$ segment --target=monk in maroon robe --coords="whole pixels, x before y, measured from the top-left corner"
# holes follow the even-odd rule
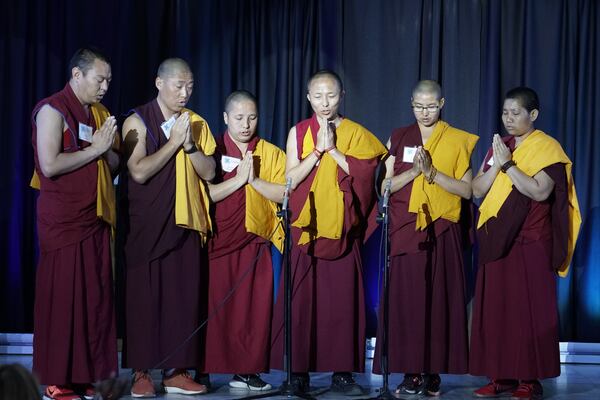
[[[530,88],[520,87],[508,92],[504,102],[502,119],[509,136],[503,139],[495,134],[492,145],[473,184],[473,192],[476,197],[486,196],[481,204],[477,235],[480,249],[472,322],[470,365],[470,374],[492,377],[490,383],[474,392],[475,397],[495,397],[508,395],[521,399],[541,399],[544,393],[539,380],[560,375],[557,301],[556,294],[556,274],[566,275],[578,232],[580,219],[576,196],[571,174],[571,163],[556,140],[533,127],[539,112],[538,95]]]
[[[383,188],[388,185],[392,194],[390,200],[390,253],[391,257],[389,289],[388,372],[405,372],[404,379],[395,392],[404,394],[424,393],[430,396],[440,395],[440,373],[463,374],[467,372],[468,348],[462,237],[460,221],[462,199],[471,199],[471,185],[470,155],[478,139],[476,136],[452,127],[439,119],[444,102],[439,85],[435,81],[425,80],[419,82],[414,89],[411,98],[416,123],[394,131],[388,143],[391,155],[386,161],[386,177]],[[379,324],[373,369],[375,373],[381,373],[382,317],[383,304],[380,303]]]
[[[214,234],[209,243],[209,295],[208,306],[209,320],[207,325],[205,358],[202,370],[206,373],[235,373],[228,386],[235,388],[263,391],[271,389],[271,385],[260,379],[259,372],[269,372],[270,341],[273,293],[273,272],[271,256],[271,242],[281,247],[284,232],[277,218],[277,203],[281,203],[284,191],[285,171],[285,152],[257,136],[256,129],[258,120],[257,103],[253,95],[245,91],[236,91],[229,96],[225,104],[224,119],[228,129],[217,141],[217,176],[209,186],[210,197],[213,202]]]
[[[353,378],[351,371],[364,371],[365,340],[365,314],[360,245],[367,235],[367,218],[374,206],[374,172],[379,160],[386,152],[385,147],[367,130],[358,124],[337,114],[344,93],[341,81],[335,73],[328,71],[317,72],[309,81],[307,97],[315,114],[309,119],[301,122],[291,129],[288,137],[286,177],[292,180],[293,191],[290,201],[292,229],[292,360],[293,384],[296,390],[307,390],[309,383],[308,371],[334,371],[331,390],[346,395],[360,395],[363,391]],[[271,366],[279,369],[283,368],[283,284],[275,308],[273,325]]]
[[[202,141],[213,140],[205,120],[184,107],[192,93],[193,75],[187,63],[180,59],[167,59],[160,65],[155,83],[159,93],[156,99],[135,109],[125,122],[123,128],[128,170],[127,189],[128,211],[128,230],[125,244],[126,278],[126,330],[123,358],[123,365],[134,370],[132,397],[154,397],[155,391],[148,369],[160,367],[164,369],[163,385],[168,393],[197,394],[206,392],[206,387],[193,381],[186,369],[198,366],[202,353],[200,336],[194,333],[200,323],[204,292],[201,282],[201,274],[206,267],[205,254],[201,241],[206,232],[206,225],[198,231],[178,224],[178,202],[190,196],[199,196],[199,179],[211,179],[214,175],[214,160],[204,153],[214,149],[198,147]],[[194,167],[191,171],[184,169],[189,160]],[[192,191],[187,187],[188,183],[196,183]],[[194,127],[198,127],[198,138],[194,137]],[[187,215],[192,220],[195,215]]]
[[[44,399],[65,399],[94,398],[92,383],[118,374],[110,241],[110,223],[98,214],[98,186],[113,190],[109,171],[104,177],[108,182],[99,183],[104,168],[115,171],[119,163],[119,155],[112,149],[116,132],[116,121],[100,103],[107,90],[111,79],[111,69],[107,58],[96,49],[84,48],[77,51],[70,62],[71,79],[61,91],[39,102],[32,112],[33,140],[36,173],[32,182],[40,191],[37,206],[37,220],[40,255],[36,279],[36,290],[34,316],[33,370],[42,384],[47,384]],[[111,204],[114,213],[114,193]]]

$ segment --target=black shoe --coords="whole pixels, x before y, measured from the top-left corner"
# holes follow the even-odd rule
[[[351,373],[347,372],[337,372],[332,375],[331,391],[334,392],[343,394],[347,396],[359,396],[363,394],[363,390],[361,386],[356,383]]]
[[[423,377],[419,374],[405,374],[403,381],[396,389],[395,393],[400,394],[420,394],[424,392],[424,381]]]
[[[229,384],[230,387],[238,389],[245,389],[253,391],[267,391],[272,389],[272,386],[260,378],[260,374],[249,374],[247,375],[235,374]]]
[[[207,390],[207,392],[211,392],[212,390],[212,386],[210,380],[210,375],[206,373],[201,373],[197,371],[196,372],[194,380],[195,382],[205,386]]]
[[[294,393],[303,394],[309,392],[310,388],[310,377],[308,373],[291,373],[291,389]],[[287,382],[285,380],[282,386],[286,386]]]
[[[441,381],[441,377],[437,374],[426,374],[424,379],[425,383],[424,388],[424,394],[428,396],[439,396],[441,393],[440,389]]]

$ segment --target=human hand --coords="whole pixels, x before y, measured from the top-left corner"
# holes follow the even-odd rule
[[[99,154],[103,154],[109,150],[114,142],[117,128],[115,116],[109,116],[105,121],[100,128],[93,134],[92,138],[91,147],[97,150]]]
[[[177,118],[170,131],[170,136],[169,141],[176,145],[178,147],[183,145],[186,140],[190,140],[186,137],[189,135],[191,136],[189,132],[190,128],[190,124],[189,115],[186,111]]]
[[[492,147],[493,151],[493,158],[495,167],[499,168],[507,162],[512,159],[512,155],[509,149],[501,139],[500,135],[496,134],[493,137]]]

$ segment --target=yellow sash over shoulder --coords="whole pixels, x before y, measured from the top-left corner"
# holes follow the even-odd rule
[[[460,180],[470,167],[470,156],[479,138],[477,136],[455,128],[440,119],[437,123],[431,136],[424,146],[430,153],[434,167],[440,172],[455,179]],[[459,222],[461,207],[461,197],[448,192],[438,185],[426,183],[425,178],[421,173],[413,182],[408,211],[417,214],[415,230],[423,230],[431,223],[441,218],[454,222]]]
[[[176,183],[175,206],[175,221],[177,225],[184,228],[198,231],[204,243],[212,227],[209,211],[209,199],[205,183],[197,175],[189,156],[181,148],[176,155]],[[191,129],[194,141],[200,151],[207,155],[213,155],[216,147],[216,144],[207,122],[199,115],[188,109],[182,109],[181,113],[188,112],[190,116]]]
[[[299,228],[306,228],[317,235],[303,231],[297,244],[303,245],[317,238],[340,239],[344,220],[344,196],[339,187],[338,178],[338,166],[336,162],[327,152],[321,159],[307,199],[297,219],[292,225]],[[387,153],[385,146],[370,132],[360,125],[345,118],[336,129],[337,142],[336,147],[343,154],[361,160],[381,157]],[[310,126],[309,126],[304,136],[303,143],[302,160],[313,151],[315,146]]]
[[[116,227],[116,206],[115,193],[111,173],[108,165],[101,156],[97,161],[97,168],[98,172],[97,179],[97,193],[96,210],[97,216],[103,220],[111,226],[113,235]],[[89,106],[97,128],[101,127],[104,122],[110,115],[109,111],[100,103],[96,103]],[[40,182],[39,177],[35,171],[34,172],[30,182],[31,187],[38,190],[40,189]],[[113,145],[113,149],[118,149],[120,144],[118,134]]]
[[[581,217],[574,183],[572,175],[572,163],[558,142],[553,138],[539,130],[535,130],[513,151],[513,158],[519,169],[529,176],[533,176],[545,168],[556,163],[564,163],[567,180],[569,211],[569,228],[567,256],[563,264],[559,269],[559,275],[563,277],[567,275],[581,224]],[[512,181],[507,174],[499,173],[496,177],[489,191],[485,197],[479,209],[480,215],[477,228],[481,228],[490,218],[497,217],[499,211],[513,189]]]
[[[280,252],[283,252],[283,246],[284,230],[277,217],[278,205],[274,202],[267,199],[258,192],[249,183],[245,187],[246,202],[245,219],[245,226],[246,230],[272,242],[276,246]],[[253,157],[258,157],[260,161],[260,168],[258,176],[261,179],[271,183],[284,184],[285,180],[286,155],[282,150],[272,144],[262,140],[259,140],[253,153]]]

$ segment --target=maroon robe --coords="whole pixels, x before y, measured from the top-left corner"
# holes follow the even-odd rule
[[[555,182],[554,192],[546,201],[535,202],[514,189],[500,209],[498,217],[489,220],[478,232],[480,247],[479,268],[476,282],[471,334],[471,348],[469,372],[474,375],[482,375],[497,379],[514,379],[529,380],[555,377],[560,374],[560,366],[556,285],[556,268],[561,265],[566,253],[567,243],[566,229],[568,220],[567,197],[567,183],[564,165],[555,164],[543,169]],[[514,138],[508,138],[504,140],[514,151]],[[491,150],[486,157],[484,172],[488,169],[487,162],[491,156]]]
[[[174,213],[175,201],[175,154],[163,168],[143,184],[136,183],[130,176],[127,180],[128,220],[128,230],[125,244],[126,332],[124,339],[123,366],[134,369],[165,368],[195,368],[201,360],[201,334],[196,334],[185,342],[200,324],[205,291],[201,284],[201,275],[206,265],[205,255],[198,232],[176,226]],[[154,100],[133,110],[144,122],[146,129],[146,146],[147,156],[156,152],[168,142],[160,126],[165,120],[157,101]]]
[[[365,308],[360,245],[367,233],[367,217],[373,209],[374,201],[373,177],[379,158],[362,160],[346,155],[350,175],[338,167],[338,181],[343,197],[345,211],[341,240],[319,238],[304,245],[297,245],[302,230],[292,226],[292,285],[293,289],[292,308],[292,372],[325,371],[364,371],[365,339]],[[283,312],[283,282],[282,278],[273,317],[271,367],[283,370],[284,323]],[[297,186],[290,197],[291,222],[296,219],[308,197],[317,169],[313,168],[309,175]],[[304,134],[310,124],[315,144],[317,129],[316,116],[299,123],[296,127],[298,149],[297,158],[301,160]]]
[[[460,225],[441,218],[431,224],[423,231],[415,230],[417,215],[408,211],[413,182],[410,182],[390,197],[390,223],[391,263],[389,287],[389,328],[388,332],[389,372],[420,373],[444,373],[463,374],[467,372],[468,344],[462,247],[462,233]],[[392,134],[390,154],[395,156],[394,176],[412,168],[412,163],[402,162],[404,147],[423,146],[421,133],[417,124],[395,130]],[[379,322],[373,369],[374,373],[382,373],[380,364],[383,302],[380,302]]]
[[[33,369],[42,384],[64,385],[71,383],[89,383],[104,379],[118,372],[117,361],[116,332],[113,299],[109,225],[96,216],[97,179],[97,164],[95,160],[71,172],[50,178],[44,176],[39,165],[37,146],[37,128],[35,119],[40,109],[47,104],[59,112],[66,122],[66,129],[63,134],[62,152],[67,153],[75,152],[90,145],[78,138],[80,122],[89,126],[93,131],[97,129],[93,116],[84,109],[68,83],[63,90],[38,103],[32,112],[33,142],[36,171],[40,179],[40,193],[37,204],[37,220],[40,255],[36,279],[36,290],[34,314],[34,342]]]
[[[214,205],[214,235],[209,244],[208,308],[209,318],[206,334],[205,359],[202,371],[212,373],[227,373],[248,374],[269,371],[269,365],[273,275],[270,242],[252,233],[247,232],[245,228],[246,200],[245,185]],[[228,172],[221,170],[221,157],[224,155],[241,159],[243,156],[227,132],[217,140],[217,150],[215,157],[217,164],[215,184],[235,177],[238,169]],[[248,143],[248,151],[253,151],[261,138],[255,137]]]

